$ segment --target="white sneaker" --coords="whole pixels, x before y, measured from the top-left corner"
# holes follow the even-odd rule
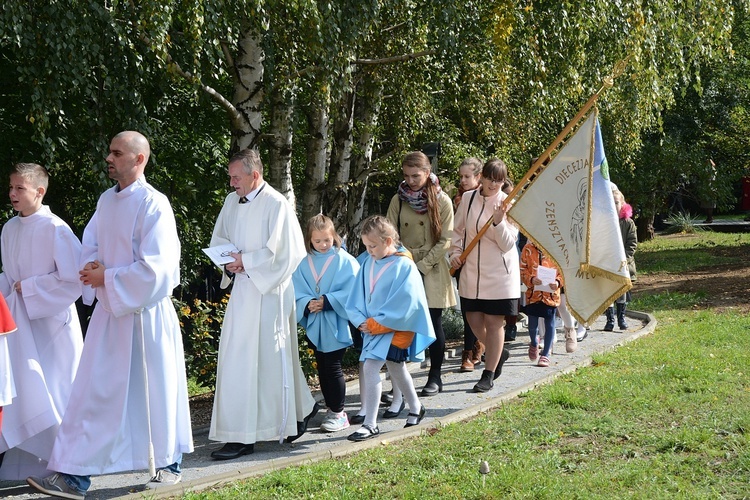
[[[345,411],[338,413],[332,412],[329,410],[327,417],[321,425],[321,429],[326,432],[337,432],[345,429],[349,427],[350,425],[347,415]]]
[[[149,482],[145,486],[146,489],[154,490],[155,489],[163,488],[177,484],[181,481],[181,474],[177,474],[166,469],[158,469],[155,476],[151,478]]]

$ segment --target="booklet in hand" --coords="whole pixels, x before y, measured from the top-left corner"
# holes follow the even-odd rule
[[[202,249],[205,254],[209,257],[214,264],[221,268],[226,264],[234,262],[234,259],[231,255],[231,253],[240,253],[240,251],[234,244],[228,243],[226,244],[220,245]]]

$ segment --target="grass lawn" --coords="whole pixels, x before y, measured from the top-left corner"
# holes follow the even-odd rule
[[[346,457],[280,471],[211,492],[187,494],[185,498],[557,498],[749,498],[750,494],[750,359],[747,348],[750,316],[693,307],[700,299],[692,294],[665,292],[647,295],[631,304],[631,309],[653,312],[659,323],[655,333],[596,358],[593,364],[541,387],[485,415],[440,429],[437,433],[394,443]],[[750,246],[750,235],[717,243],[717,233],[701,233],[685,247],[659,239],[639,246],[639,272],[671,272],[706,264],[705,253],[717,255],[717,248],[726,245]],[[480,473],[480,462],[488,461],[490,472],[484,477]]]

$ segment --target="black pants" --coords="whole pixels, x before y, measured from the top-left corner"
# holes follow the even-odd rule
[[[462,310],[462,315],[464,326],[464,352],[471,351],[474,347],[475,343],[477,339],[467,320],[466,316],[466,312]]]
[[[431,365],[428,376],[428,382],[440,380],[441,371],[444,358],[445,346],[445,335],[442,324],[442,318],[443,308],[430,308],[429,311],[436,337],[436,340],[429,346],[430,360]]]
[[[346,348],[335,351],[325,353],[318,351],[314,345],[308,338],[308,344],[313,349],[315,358],[317,362],[321,390],[327,407],[332,411],[338,413],[344,410],[346,390],[346,384],[344,374],[342,368],[342,362]]]

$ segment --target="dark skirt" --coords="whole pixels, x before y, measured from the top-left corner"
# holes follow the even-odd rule
[[[399,348],[391,344],[385,360],[398,363],[406,361],[408,358],[408,349]]]
[[[472,299],[461,297],[461,309],[465,312],[479,312],[490,315],[514,316],[518,314],[518,306],[519,300],[515,298],[513,299],[498,299],[494,300],[486,299]]]

